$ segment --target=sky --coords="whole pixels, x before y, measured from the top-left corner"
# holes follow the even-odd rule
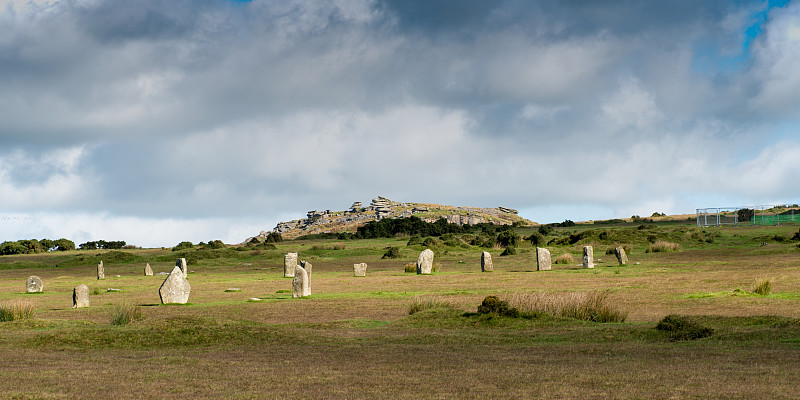
[[[676,0],[670,2],[551,0],[339,0],[321,1],[141,0],[133,1],[73,0],[0,1],[0,241],[25,239],[120,240],[142,247],[173,246],[182,241],[238,243],[283,221],[303,218],[308,210],[342,210],[381,195],[397,201],[480,207],[510,206],[532,221],[544,223],[696,212],[696,208],[800,203],[800,1]]]

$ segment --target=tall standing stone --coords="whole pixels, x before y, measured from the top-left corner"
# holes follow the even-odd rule
[[[416,265],[417,274],[431,274],[433,266],[434,255],[433,251],[429,249],[425,249],[425,250],[421,252],[418,258]]]
[[[178,267],[183,275],[184,278],[188,278],[188,267],[187,262],[185,258],[179,258],[176,262],[176,267]]]
[[[294,298],[310,296],[311,292],[309,282],[309,278],[307,272],[301,266],[296,266],[294,273],[294,278],[292,283],[293,293]]]
[[[358,263],[353,265],[354,275],[354,276],[361,277],[366,277],[367,265],[366,263]]]
[[[297,262],[297,257],[298,257],[297,253],[286,253],[284,259],[284,277],[295,277],[295,269],[298,267]]]
[[[43,281],[37,276],[29,276],[26,281],[26,293],[32,293],[43,292]]]
[[[299,265],[304,269],[305,269],[310,278],[311,274],[312,276],[313,267],[311,263],[304,260],[300,260]]]
[[[551,270],[551,255],[548,249],[536,247],[537,261],[537,270]]]
[[[583,268],[594,268],[593,254],[593,250],[592,246],[584,246],[583,249]]]
[[[191,287],[183,272],[179,266],[175,266],[171,272],[163,282],[159,290],[159,294],[162,304],[168,304],[172,303],[183,304],[187,303],[190,295]]]
[[[102,260],[98,263],[97,268],[97,279],[100,280],[104,279],[105,278],[103,261]]]
[[[493,271],[493,265],[491,255],[489,252],[485,251],[482,252],[481,261],[481,268],[482,272]]]
[[[147,276],[152,276],[153,274],[152,268],[151,267],[149,263],[147,263],[144,269],[144,275]]]
[[[89,288],[86,284],[81,284],[73,289],[73,308],[80,308],[89,307]]]
[[[626,265],[628,261],[628,259],[625,251],[623,247],[621,246],[615,248],[615,253],[617,260],[618,258],[619,265]]]

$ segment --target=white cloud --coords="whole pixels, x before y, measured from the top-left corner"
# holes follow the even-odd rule
[[[752,100],[753,107],[768,115],[777,116],[785,116],[791,118],[800,118],[800,75],[796,72],[800,70],[800,3],[790,3],[784,8],[774,11],[761,39],[754,43],[753,50],[755,61],[755,66],[752,75],[755,80],[760,83],[759,91]]]

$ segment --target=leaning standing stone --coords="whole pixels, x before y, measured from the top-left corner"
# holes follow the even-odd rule
[[[176,262],[176,266],[180,269],[182,273],[184,278],[188,278],[188,267],[187,262],[185,258],[179,258]]]
[[[433,251],[429,249],[425,249],[425,250],[421,252],[418,258],[416,265],[417,274],[431,274],[433,266],[434,255]]]
[[[481,261],[481,268],[482,272],[493,271],[493,265],[491,255],[489,252],[484,251],[482,252]]]
[[[592,246],[584,246],[583,249],[583,268],[594,268],[593,255],[593,250]]]
[[[618,260],[620,266],[621,265],[626,265],[628,261],[628,259],[626,253],[623,247],[619,246],[619,247],[615,248],[615,254]]]
[[[26,281],[26,293],[32,293],[43,292],[43,281],[37,276],[30,276]]]
[[[105,278],[103,262],[102,259],[97,266],[97,279],[100,280]]]
[[[183,304],[187,303],[190,295],[191,287],[188,281],[184,276],[183,271],[176,265],[162,284],[159,290],[160,299],[162,304],[167,304],[172,303]]]
[[[81,284],[73,289],[73,308],[78,308],[89,307],[89,287],[84,284]]]
[[[297,267],[297,257],[298,257],[297,253],[286,253],[284,259],[284,277],[295,277],[295,270]]]
[[[144,270],[144,275],[147,276],[152,276],[153,274],[153,272],[151,266],[147,263]]]
[[[299,265],[304,269],[305,269],[310,278],[311,274],[312,276],[312,271],[313,267],[311,263],[304,260],[300,260]]]
[[[551,256],[549,250],[545,248],[541,248],[537,247],[536,249],[537,257],[537,270],[551,270]]]
[[[358,263],[353,265],[354,272],[354,276],[361,277],[366,277],[367,265],[366,263]]]
[[[295,269],[294,277],[292,285],[294,298],[303,297],[309,296],[311,294],[309,282],[309,278],[307,272],[302,267],[298,266]]]

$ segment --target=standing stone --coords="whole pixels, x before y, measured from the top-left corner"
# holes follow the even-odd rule
[[[105,278],[103,262],[102,259],[97,266],[97,279],[100,280],[104,279]]]
[[[187,262],[185,258],[179,258],[176,262],[176,267],[178,267],[183,275],[184,278],[188,278],[188,267]]]
[[[73,289],[73,308],[78,308],[89,307],[89,288],[86,284],[81,284]]]
[[[548,249],[536,247],[537,259],[537,270],[551,270],[551,255]]]
[[[584,246],[583,249],[583,268],[594,268],[593,251],[593,250],[592,246]]]
[[[310,296],[311,292],[309,282],[309,278],[307,272],[301,266],[296,266],[294,273],[294,277],[292,285],[294,298]]]
[[[489,252],[484,251],[482,252],[481,261],[481,268],[482,272],[493,271],[493,265],[491,255]]]
[[[144,270],[144,275],[147,276],[152,276],[153,274],[153,272],[151,266],[147,263]]]
[[[191,287],[183,272],[179,266],[175,266],[172,271],[163,282],[159,290],[159,294],[162,304],[167,304],[172,303],[183,304],[187,303],[190,295]]]
[[[353,265],[354,272],[354,276],[361,277],[366,277],[367,265],[366,263],[358,263]]]
[[[620,247],[615,248],[615,254],[618,260],[620,266],[621,265],[627,265],[628,259],[625,251],[623,247],[619,246]]]
[[[429,249],[425,249],[425,250],[421,252],[418,258],[416,265],[417,274],[431,274],[433,266],[434,255],[433,251]]]
[[[312,274],[313,267],[311,263],[304,260],[300,260],[299,264],[302,268],[306,270],[306,271],[309,276],[309,278]]]
[[[297,262],[297,257],[298,257],[297,253],[286,253],[284,259],[284,277],[295,277],[295,269],[298,267]]]
[[[43,292],[43,281],[37,276],[30,276],[26,281],[26,293],[32,293]]]

